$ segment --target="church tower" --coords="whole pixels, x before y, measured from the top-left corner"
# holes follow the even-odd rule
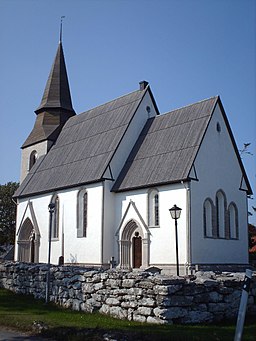
[[[42,99],[39,107],[35,110],[36,118],[35,124],[30,134],[22,146],[21,175],[20,182],[22,182],[38,158],[46,154],[55,142],[62,128],[68,119],[75,114],[72,104],[66,67],[61,38],[60,40],[56,55],[48,78]]]

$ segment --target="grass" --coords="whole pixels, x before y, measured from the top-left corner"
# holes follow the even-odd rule
[[[82,313],[60,308],[52,304],[46,305],[43,301],[35,300],[32,296],[18,295],[4,289],[0,289],[0,326],[29,332],[33,332],[33,325],[34,321],[40,321],[40,325],[46,325],[48,328],[42,331],[42,335],[54,338],[56,340],[74,341],[87,340],[94,340],[96,341],[104,339],[102,335],[107,334],[118,340],[137,341],[142,340],[149,341],[160,340],[167,341],[204,341],[202,340],[212,341],[233,340],[235,331],[235,324],[184,326],[177,325],[167,326],[152,325],[118,320],[98,313],[90,314]],[[248,322],[244,328],[243,341],[251,341],[255,340],[256,330],[256,322]]]

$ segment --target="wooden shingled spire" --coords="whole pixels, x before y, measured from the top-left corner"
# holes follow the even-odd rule
[[[73,108],[72,103],[68,79],[64,56],[62,44],[62,22],[61,20],[60,39],[55,58],[48,78],[42,99],[40,105],[35,111],[37,118],[33,129],[22,147],[23,148],[45,140],[55,141],[62,127],[69,118],[75,115],[75,112]]]

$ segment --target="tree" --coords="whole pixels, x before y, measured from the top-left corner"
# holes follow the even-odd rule
[[[14,244],[15,238],[16,213],[16,205],[12,198],[13,195],[17,188],[18,188],[19,184],[15,182],[9,182],[4,185],[0,185],[0,245],[7,244]]]

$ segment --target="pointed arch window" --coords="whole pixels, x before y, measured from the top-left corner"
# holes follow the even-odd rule
[[[159,226],[159,194],[158,190],[154,189],[148,193],[148,220],[149,226]]]
[[[88,192],[85,190],[81,190],[78,194],[77,216],[78,217],[77,226],[77,237],[86,237],[87,235],[88,215]]]
[[[59,237],[59,216],[60,210],[59,197],[57,196],[53,198],[52,201],[55,205],[55,207],[53,217],[51,238],[54,239],[58,239]]]
[[[216,194],[216,208],[217,228],[217,237],[220,238],[226,238],[226,198],[225,193],[221,190],[219,190]]]
[[[232,201],[228,206],[226,196],[223,190],[220,190],[216,192],[215,201],[216,199],[215,206],[212,200],[208,198],[204,201],[203,208],[203,220],[204,236],[207,237],[219,238],[228,239],[239,239],[238,212],[236,204]]]
[[[229,238],[232,239],[238,239],[238,210],[236,204],[233,202],[232,201],[229,205],[228,210],[228,220],[229,234]]]
[[[29,160],[29,170],[31,170],[31,169],[35,163],[38,157],[37,152],[36,150],[33,150],[30,155]]]
[[[211,199],[209,198],[207,198],[204,203],[203,208],[203,212],[204,236],[207,237],[213,237],[214,234],[213,229],[213,223],[214,209],[214,205]]]

